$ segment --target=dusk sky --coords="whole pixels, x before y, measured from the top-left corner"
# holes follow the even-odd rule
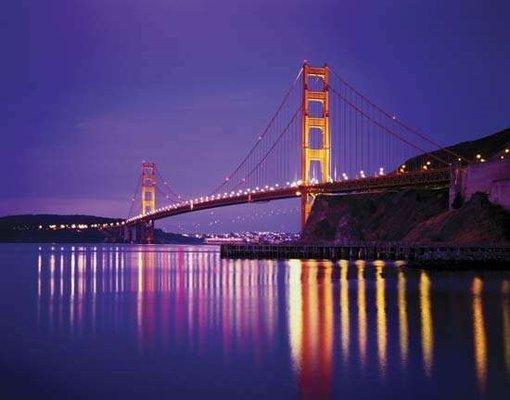
[[[2,60],[0,64],[0,160],[3,179],[0,188],[0,215],[43,212],[88,214],[125,217],[143,159],[156,161],[160,172],[170,179],[176,192],[192,195],[208,194],[244,154],[277,105],[305,58],[313,64],[329,63],[357,88],[388,110],[396,113],[444,145],[476,138],[510,126],[510,1],[303,1],[85,0],[6,0],[0,4]],[[217,212],[230,219],[239,209]],[[206,222],[211,214],[186,217],[197,218]],[[170,229],[175,225],[170,219],[163,224]],[[298,223],[297,212],[287,217]]]

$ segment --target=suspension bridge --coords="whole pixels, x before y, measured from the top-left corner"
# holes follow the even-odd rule
[[[444,148],[426,135],[385,110],[355,88],[333,69],[326,65],[316,67],[305,62],[284,94],[282,100],[264,128],[257,136],[247,153],[213,189],[201,196],[191,198],[177,194],[169,181],[162,178],[154,162],[143,162],[128,218],[116,224],[122,231],[123,239],[127,242],[153,243],[154,221],[181,214],[238,204],[264,202],[281,199],[300,198],[302,227],[306,223],[315,197],[320,194],[335,193],[357,193],[422,186],[444,186],[450,183],[450,165],[469,162],[462,157]],[[421,154],[428,154],[423,164],[403,162]],[[157,207],[156,198],[167,199],[167,204]],[[132,213],[138,198],[139,211],[136,215]]]

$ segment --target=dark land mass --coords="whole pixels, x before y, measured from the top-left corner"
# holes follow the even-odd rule
[[[408,189],[402,191],[362,194],[346,196],[319,196],[316,200],[302,236],[302,242],[307,243],[326,244],[367,241],[369,242],[390,241],[418,244],[446,243],[451,244],[479,244],[510,243],[510,213],[504,210],[501,206],[490,203],[485,194],[477,193],[457,210],[448,210],[448,189]]]
[[[448,206],[448,190],[407,189],[401,191],[348,195],[317,196],[310,215],[302,235],[302,241],[308,243],[321,243],[369,241],[401,241],[413,227],[446,210]]]
[[[45,243],[99,243],[115,241],[115,237],[107,230],[90,228],[84,229],[61,229],[53,230],[48,228],[49,225],[59,225],[84,224],[89,225],[94,224],[115,223],[120,219],[100,217],[85,215],[66,215],[37,214],[33,215],[17,215],[4,217],[0,218],[0,242],[22,242]],[[156,243],[167,244],[200,244],[204,242],[200,239],[177,234],[164,232],[159,229],[155,229],[154,234]],[[44,229],[39,229],[40,225]]]
[[[480,138],[476,140],[463,142],[435,151],[428,153],[422,154],[407,160],[404,163],[407,170],[418,170],[429,161],[433,167],[442,166],[437,159],[438,158],[452,164],[458,164],[458,155],[465,160],[470,161],[476,160],[478,154],[486,160],[496,159],[503,155],[505,149],[510,147],[510,127],[494,134]]]
[[[411,188],[400,191],[344,195],[325,195],[317,197],[302,235],[301,242],[308,244],[336,244],[350,242],[373,241],[395,241],[417,244],[445,243],[454,245],[471,244],[510,244],[510,213],[498,205],[490,203],[486,194],[478,193],[474,195],[458,209],[449,210],[449,188]],[[471,161],[479,154],[487,160],[499,158],[510,145],[510,128],[474,141],[464,142],[448,147],[449,150]],[[442,150],[435,152],[421,155],[406,161],[407,170],[421,168],[430,158],[431,153],[455,164],[456,158],[451,153]]]
[[[443,212],[429,219],[422,222],[416,226],[405,235],[404,241],[412,243],[424,243],[445,242],[451,244],[467,244],[471,243],[490,244],[510,244],[510,213],[503,209],[501,206],[493,204],[488,200],[487,195],[480,193],[476,193],[461,208]]]

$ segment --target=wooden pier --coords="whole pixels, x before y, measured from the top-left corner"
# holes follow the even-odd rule
[[[333,245],[278,244],[225,244],[221,245],[220,253],[222,258],[275,259],[322,259],[337,260],[341,259],[352,260],[373,260],[402,261],[408,264],[432,268],[443,268],[452,269],[482,267],[502,269],[510,269],[510,246],[506,245],[495,246],[470,245],[463,246],[441,245],[412,245],[400,243],[385,243],[368,243]]]

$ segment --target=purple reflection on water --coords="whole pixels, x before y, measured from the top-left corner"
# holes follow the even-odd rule
[[[431,273],[392,264],[358,262],[221,260],[216,247],[156,246],[45,246],[12,244],[0,246],[0,263],[3,275],[0,294],[2,314],[0,337],[4,345],[0,353],[3,395],[14,397],[88,398],[92,397],[159,398],[172,396],[180,398],[373,398],[421,396],[473,398],[496,395],[508,387],[510,368],[510,273]]]

